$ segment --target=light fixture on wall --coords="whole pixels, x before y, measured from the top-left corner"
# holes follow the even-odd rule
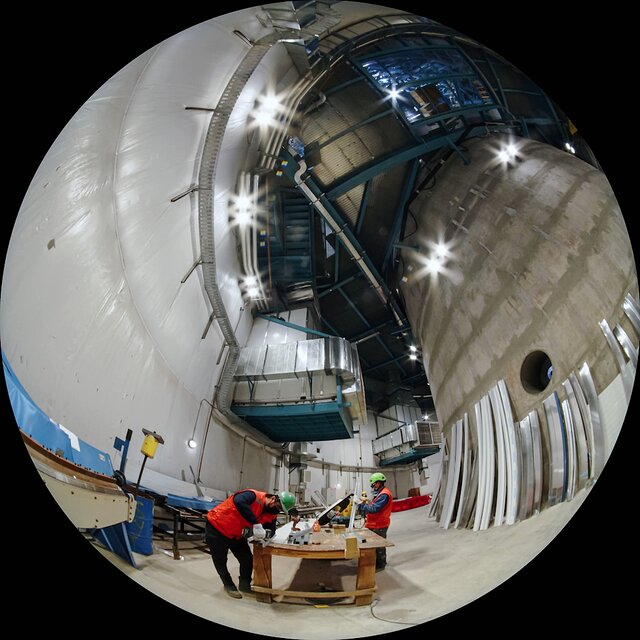
[[[203,404],[205,402],[210,406],[212,405],[206,399],[202,399],[199,406],[191,437],[186,441],[188,448],[195,450],[198,446],[198,441],[195,439],[196,431],[198,424],[200,412]]]

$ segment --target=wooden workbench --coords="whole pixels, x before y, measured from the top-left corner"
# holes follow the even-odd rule
[[[394,545],[368,529],[360,529],[351,534],[333,532],[331,528],[324,528],[318,533],[312,534],[311,543],[305,545],[291,544],[285,542],[271,541],[264,546],[258,543],[253,545],[253,589],[259,602],[271,603],[274,596],[286,596],[309,599],[324,598],[354,598],[354,604],[358,606],[370,604],[376,589],[375,576],[376,548]],[[343,560],[357,557],[358,561],[357,569],[356,588],[352,591],[313,592],[272,588],[272,559],[274,555],[294,558],[324,560]],[[357,548],[354,555],[348,551],[346,536],[356,536]]]

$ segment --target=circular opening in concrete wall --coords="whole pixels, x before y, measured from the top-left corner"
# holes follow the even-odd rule
[[[525,390],[532,394],[536,394],[544,390],[549,384],[551,380],[553,372],[553,366],[550,358],[544,351],[536,350],[527,355],[522,363],[520,375],[522,384]]]

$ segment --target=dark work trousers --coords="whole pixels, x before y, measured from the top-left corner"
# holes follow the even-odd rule
[[[237,539],[228,538],[216,529],[208,522],[206,522],[206,532],[205,536],[206,542],[211,552],[213,563],[224,585],[228,586],[234,584],[231,576],[227,568],[227,564],[228,552],[231,551],[238,561],[240,565],[239,577],[240,582],[248,584],[251,582],[253,567],[253,557],[247,541],[245,538]]]
[[[381,569],[385,567],[387,562],[386,553],[386,547],[380,547],[376,549],[376,569]],[[387,535],[388,527],[380,529],[369,529],[378,535],[386,539]]]

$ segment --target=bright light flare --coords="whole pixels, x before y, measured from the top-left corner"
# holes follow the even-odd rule
[[[258,287],[253,286],[255,287],[250,287],[247,289],[247,293],[249,297],[254,299],[259,297],[260,293]]]
[[[424,265],[427,273],[440,273],[443,269],[444,266],[442,258],[436,257],[430,257],[426,259]]]
[[[251,224],[253,220],[254,208],[254,204],[251,195],[244,193],[232,197],[230,204],[230,216],[235,224],[242,227]]]
[[[434,249],[436,258],[443,260],[448,256],[450,252],[448,246],[443,242],[438,242]]]
[[[416,361],[418,358],[419,357],[415,354],[413,353],[409,355],[409,359],[413,361]]]
[[[256,124],[261,127],[264,128],[276,126],[277,122],[277,117],[283,109],[283,105],[279,99],[275,94],[268,94],[258,98],[258,105],[252,114]]]
[[[409,348],[412,353],[413,353],[417,352],[417,347],[415,345],[411,345]]]
[[[193,438],[188,440],[187,444],[189,448],[193,449],[197,448],[197,443]]]
[[[518,157],[519,153],[519,149],[517,145],[513,143],[509,143],[498,150],[496,154],[499,161],[505,164],[511,163]]]
[[[235,222],[240,226],[245,226],[251,223],[251,214],[247,211],[238,212],[235,216]]]

